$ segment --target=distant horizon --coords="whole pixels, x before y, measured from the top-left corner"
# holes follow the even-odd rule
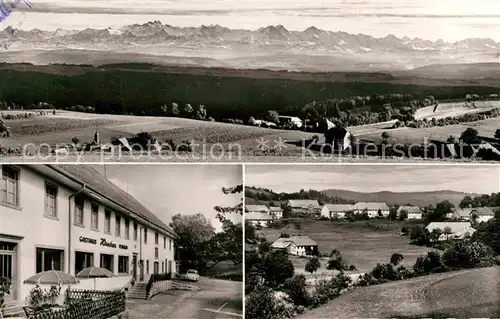
[[[365,192],[367,191],[356,191],[347,189],[335,188],[329,188],[325,189],[303,189],[306,191],[316,191],[320,192],[329,191],[344,191],[365,194],[381,193],[386,192],[397,194],[412,193],[424,193],[449,192],[465,194],[485,195],[489,195],[492,193],[480,193],[474,192],[458,191],[447,189],[436,190],[424,191],[393,191],[389,190],[373,191]],[[284,193],[289,194],[299,192],[300,190],[285,192],[277,192],[272,189],[268,189],[278,194]],[[264,187],[259,187],[250,185],[246,185],[246,187],[252,187],[257,188],[264,189]]]
[[[340,30],[352,34],[365,34],[377,37],[393,34],[399,37],[419,38],[434,41],[438,39],[448,42],[453,42],[469,38],[490,38],[500,42],[500,2],[493,0],[442,0],[438,1],[418,0],[363,0],[359,1],[347,0],[312,0],[306,3],[283,0],[266,1],[262,0],[241,0],[237,1],[217,0],[185,0],[181,1],[131,0],[114,0],[105,2],[100,0],[74,0],[69,2],[60,0],[32,0],[32,10],[14,11],[11,16],[0,24],[0,30],[22,19],[22,30],[38,29],[47,30],[57,29],[116,28],[126,25],[156,20],[181,27],[202,25],[221,24],[233,29],[257,29],[263,26],[274,25],[282,25],[291,30],[303,30],[310,26],[329,31]]]
[[[488,194],[500,192],[500,168],[495,166],[439,165],[424,166],[420,165],[356,165],[340,166],[318,165],[285,165],[246,165],[245,172],[245,185],[270,189],[278,193],[285,192],[297,192],[301,189],[327,190],[334,189],[365,193],[380,192],[382,187],[385,191],[402,193],[419,192],[434,192],[445,190],[473,194]]]

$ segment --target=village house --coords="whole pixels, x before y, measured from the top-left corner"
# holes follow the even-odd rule
[[[289,199],[288,204],[291,208],[293,213],[298,214],[316,215],[320,213],[321,209],[321,207],[317,200],[290,200]]]
[[[485,222],[489,220],[494,217],[494,211],[489,207],[479,207],[477,208],[455,208],[452,214],[451,219],[455,220],[464,221],[471,221],[473,218],[473,216],[476,216],[476,220],[478,223]]]
[[[175,273],[177,269],[175,254],[177,236],[171,228],[129,194],[111,182],[91,167],[86,165],[1,165],[0,206],[0,277],[7,277],[12,283],[11,295],[7,295],[7,301],[24,301],[33,287],[22,282],[37,273],[54,269],[75,275],[86,267],[96,266],[108,269],[118,277],[97,280],[102,281],[101,289],[121,289],[133,279],[137,281],[147,281],[150,274]],[[71,286],[77,289],[89,289],[93,287],[92,281],[82,279],[79,284]]]
[[[245,216],[245,221],[247,221],[254,226],[264,227],[268,227],[273,220],[273,218],[270,214],[261,212],[246,212],[244,218]]]
[[[322,209],[321,212],[321,216],[327,218],[331,219],[332,218],[345,218],[347,212],[352,211],[354,210],[354,206],[350,204],[325,204]]]
[[[358,202],[354,205],[353,209],[355,214],[361,214],[365,212],[367,213],[370,218],[375,218],[380,216],[384,217],[388,217],[389,213],[389,208],[386,203],[380,202]]]
[[[277,206],[270,206],[269,209],[270,214],[271,214],[274,219],[279,219],[283,218],[283,209],[281,207]]]
[[[436,229],[439,229],[442,233],[439,239],[441,241],[452,239],[463,239],[467,237],[472,235],[476,230],[473,228],[469,222],[433,222],[426,226],[426,230],[430,233]],[[450,234],[445,234],[447,228],[450,230]]]
[[[271,244],[271,249],[286,249],[289,254],[299,256],[312,256],[318,254],[318,246],[316,242],[307,236],[291,236],[288,238],[280,238],[275,241]]]
[[[409,220],[414,219],[422,219],[422,211],[420,207],[416,206],[402,206],[398,207],[397,213],[398,219],[402,212],[406,212]]]

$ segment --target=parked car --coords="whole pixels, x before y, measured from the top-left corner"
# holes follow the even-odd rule
[[[196,270],[191,269],[186,272],[186,280],[197,282],[199,279],[199,275],[197,270]]]

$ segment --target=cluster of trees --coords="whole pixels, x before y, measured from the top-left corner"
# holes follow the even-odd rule
[[[498,89],[486,87],[449,86],[439,87],[395,84],[387,83],[369,83],[293,80],[282,78],[266,78],[258,79],[245,77],[179,73],[172,73],[152,71],[137,72],[133,70],[122,70],[114,68],[98,69],[88,68],[83,74],[73,75],[53,74],[12,70],[0,70],[0,99],[16,105],[35,105],[41,100],[47,101],[59,109],[74,105],[92,105],[97,113],[148,115],[163,115],[162,106],[174,101],[180,105],[205,105],[208,114],[218,121],[225,118],[242,119],[265,116],[269,110],[274,110],[283,115],[300,115],[305,105],[315,100],[330,102],[317,102],[325,105],[312,108],[327,114],[326,118],[338,115],[336,107],[342,112],[363,108],[372,113],[382,113],[383,106],[390,101],[392,109],[401,109],[406,106],[410,106],[412,100],[423,101],[429,96],[434,96],[437,100],[459,99],[472,92],[481,95],[496,93]]]
[[[405,266],[400,264],[405,257],[397,253],[392,255],[389,263],[382,264],[378,264],[369,272],[361,276],[357,285],[362,286],[374,285],[397,280],[401,280],[443,272],[455,270],[482,267],[488,267],[496,264],[493,251],[488,245],[476,240],[464,240],[453,242],[446,246],[443,252],[433,251],[419,257],[410,269]]]
[[[321,280],[312,292],[308,292],[305,275],[295,275],[293,263],[289,260],[287,252],[282,250],[270,250],[270,243],[264,239],[256,237],[251,225],[247,222],[246,231],[246,237],[247,243],[251,243],[256,249],[247,250],[245,257],[245,265],[246,273],[245,278],[246,308],[245,317],[252,319],[290,318],[308,308],[317,307],[338,296],[351,285],[351,279],[343,274],[342,270],[346,267],[339,252],[333,250],[327,268],[341,270],[340,274],[329,280]],[[306,271],[313,273],[321,266],[318,258],[311,258],[306,266]],[[286,300],[281,300],[275,295],[278,290],[287,294]]]
[[[214,228],[203,214],[187,215],[182,215],[178,214],[172,217],[171,228],[179,235],[178,246],[178,258],[180,262],[180,268],[181,272],[190,269],[196,269],[202,275],[206,274],[209,270],[221,262],[226,261],[232,261],[234,265],[240,265],[243,261],[242,251],[243,249],[243,231],[241,223],[234,223],[230,215],[242,215],[243,211],[242,204],[239,204],[233,207],[216,206],[217,218],[222,223],[222,232],[215,232]],[[242,185],[221,190],[226,194],[238,194],[242,192]],[[240,279],[242,281],[242,273]]]
[[[494,193],[490,195],[484,195],[472,197],[470,196],[465,196],[462,200],[459,205],[460,208],[469,207],[500,207],[500,193]]]
[[[493,109],[488,111],[475,113],[467,114],[457,117],[449,117],[437,119],[433,118],[430,120],[424,119],[420,120],[400,121],[396,122],[393,126],[395,128],[402,127],[406,126],[412,128],[426,128],[438,126],[446,126],[479,121],[500,116],[500,112],[499,109]]]
[[[279,202],[296,199],[313,200],[317,200],[320,204],[324,203],[347,204],[354,204],[355,201],[350,200],[335,196],[336,197],[331,197],[326,195],[322,192],[314,190],[306,190],[302,189],[298,192],[286,193],[277,193],[269,189],[246,186],[245,193],[245,197],[250,198],[261,201],[266,201]]]

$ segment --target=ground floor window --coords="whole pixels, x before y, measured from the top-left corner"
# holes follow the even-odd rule
[[[36,248],[36,273],[52,270],[56,270],[63,271],[64,265],[64,251],[62,250],[41,248]]]
[[[149,260],[146,260],[146,274],[149,274]]]
[[[129,271],[129,257],[127,256],[118,256],[118,272],[121,273],[128,273]]]
[[[165,263],[166,262],[162,261],[162,274],[166,273],[165,272]]]
[[[102,254],[100,256],[100,267],[103,268],[104,268],[114,273],[114,255]]]
[[[93,253],[89,253],[77,251],[75,251],[75,275],[77,274],[84,269],[90,267],[94,266],[94,255]]]

